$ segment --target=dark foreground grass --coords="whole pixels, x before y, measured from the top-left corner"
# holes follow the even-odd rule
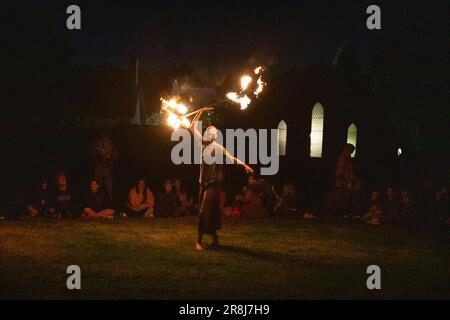
[[[189,218],[144,220],[140,219],[127,219],[104,221],[16,221],[0,221],[0,298],[63,299],[294,299],[413,298],[450,298],[450,236],[447,231],[413,231],[395,227],[376,227],[295,220],[236,220],[226,219],[221,233],[223,249],[194,252],[195,218]],[[369,291],[366,287],[366,267],[372,264],[380,265],[382,272],[382,291]],[[66,267],[73,264],[80,265],[82,272],[82,291],[69,291],[66,287]]]

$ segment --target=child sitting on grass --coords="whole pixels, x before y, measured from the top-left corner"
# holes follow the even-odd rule
[[[371,196],[371,205],[367,213],[361,217],[361,221],[366,224],[371,225],[379,225],[383,223],[384,221],[384,214],[379,204],[379,201],[380,195],[378,191],[372,191]]]

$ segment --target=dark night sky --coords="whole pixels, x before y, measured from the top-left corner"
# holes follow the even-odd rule
[[[129,54],[135,49],[146,64],[177,64],[186,62],[196,66],[240,67],[256,56],[257,62],[272,63],[277,67],[297,65],[303,67],[318,61],[331,61],[339,45],[348,40],[354,44],[364,64],[368,63],[382,33],[393,23],[407,23],[416,19],[422,14],[432,14],[432,8],[426,4],[413,4],[407,1],[292,1],[177,1],[173,0],[151,1],[120,0],[116,1],[32,1],[38,11],[43,12],[50,17],[58,31],[64,34],[75,51],[74,62],[78,64],[95,64],[108,61],[125,67]],[[82,31],[68,31],[65,27],[65,7],[69,4],[78,4],[82,10]],[[382,31],[370,31],[366,29],[366,9],[369,4],[379,4],[382,10]]]

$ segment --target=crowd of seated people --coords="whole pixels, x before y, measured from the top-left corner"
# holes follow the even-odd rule
[[[67,177],[63,172],[58,172],[55,177],[55,186],[54,190],[50,190],[49,181],[45,179],[40,182],[38,188],[32,196],[26,207],[27,214],[32,217],[44,216],[45,217],[55,217],[59,218],[64,217],[72,217],[75,212],[74,201],[74,195],[69,185]]]
[[[362,204],[357,211],[354,211],[346,217],[352,218],[360,221],[365,224],[374,225],[388,224],[393,225],[401,225],[413,228],[423,226],[432,226],[445,224],[450,225],[450,207],[447,187],[443,186],[432,191],[428,190],[426,195],[420,191],[414,196],[410,189],[405,187],[399,189],[399,192],[393,185],[389,185],[381,192],[377,189],[373,189],[370,193],[369,201],[366,205]],[[351,192],[351,204],[355,200]]]
[[[139,178],[129,191],[127,202],[123,207],[114,207],[98,181],[92,178],[86,186],[86,190],[81,197],[75,196],[66,173],[58,172],[55,176],[53,187],[50,180],[42,179],[26,204],[26,214],[31,217],[67,218],[80,216],[86,218],[141,217],[145,218],[162,217],[180,217],[196,214],[197,208],[193,198],[185,190],[180,179],[166,180],[155,197],[144,178]],[[450,224],[450,208],[448,190],[446,184],[436,188],[431,180],[426,180],[423,187],[414,192],[405,187],[396,189],[392,184],[382,188],[374,188],[367,192],[363,189],[360,181],[355,181],[345,196],[345,201],[334,201],[339,204],[342,215],[350,220],[370,225],[379,225],[386,224],[407,226],[411,227]],[[224,186],[220,192],[220,207],[224,215],[246,218],[261,218],[270,217],[316,219],[323,216],[321,212],[312,212],[302,202],[302,196],[292,183],[283,184],[280,194],[267,180],[250,176],[245,186],[234,194],[232,189]],[[341,195],[335,192],[332,197],[337,198]]]
[[[448,190],[447,186],[442,185],[438,188],[431,188],[432,184],[426,181],[425,187],[413,193],[410,188],[404,187],[398,189],[391,184],[381,189],[373,188],[369,193],[364,190],[360,181],[355,181],[348,193],[344,194],[346,199],[337,201],[339,205],[338,209],[344,218],[370,225],[382,225],[386,224],[404,226],[414,228],[422,226],[443,225],[450,225],[450,208]],[[242,188],[242,192],[237,195],[231,206],[223,210],[227,215],[246,218],[258,218],[269,217],[315,219],[328,216],[321,211],[315,212],[309,209],[293,184],[289,183],[284,184],[280,193],[267,181],[250,176],[246,185]],[[338,198],[339,194],[334,196]]]
[[[126,205],[115,209],[111,200],[103,190],[99,182],[95,179],[91,179],[87,185],[85,192],[82,192],[80,197],[74,195],[67,176],[63,171],[57,173],[53,184],[47,179],[42,179],[27,201],[26,206],[26,215],[33,218],[53,218],[57,219],[79,217],[86,218],[113,218],[117,215],[124,218],[131,217],[151,218],[156,217],[178,217],[194,213],[194,203],[183,187],[180,179],[166,180],[163,185],[162,192],[155,198],[145,179],[139,178],[129,191]]]

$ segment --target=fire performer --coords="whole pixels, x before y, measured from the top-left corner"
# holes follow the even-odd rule
[[[203,235],[208,234],[212,236],[213,240],[211,245],[212,249],[218,247],[219,243],[217,232],[221,227],[221,214],[219,198],[221,178],[220,177],[220,163],[213,162],[209,164],[202,159],[199,180],[200,185],[199,200],[198,235],[197,241],[195,247],[198,251],[203,250],[202,243]],[[253,173],[253,169],[240,160],[232,156],[225,147],[216,142],[217,136],[217,129],[213,126],[209,126],[204,133],[203,137],[196,126],[203,112],[208,109],[203,109],[197,113],[192,122],[190,128],[194,136],[194,140],[202,144],[202,155],[208,155],[216,159],[220,156],[227,159],[231,163],[235,163],[243,166],[247,173]]]

